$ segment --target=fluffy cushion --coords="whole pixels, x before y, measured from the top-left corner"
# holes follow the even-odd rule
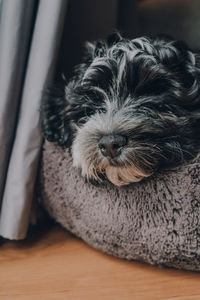
[[[110,184],[102,187],[96,187],[84,181],[72,166],[71,158],[67,150],[63,150],[53,144],[45,142],[43,150],[43,155],[40,179],[40,195],[42,203],[51,216],[64,227],[94,247],[112,255],[130,260],[138,260],[150,263],[191,270],[200,270],[200,159],[200,155],[192,162],[173,171],[165,171],[141,182],[123,187],[115,187]]]

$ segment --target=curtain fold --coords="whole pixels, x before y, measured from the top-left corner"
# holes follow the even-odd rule
[[[1,10],[0,31],[0,171],[0,198],[2,201],[2,197],[4,186],[9,158],[15,131],[15,125],[17,117],[20,100],[20,95],[23,82],[24,74],[27,58],[30,38],[30,34],[32,27],[34,8],[35,10],[34,1],[30,1],[28,6],[26,1],[22,1],[18,0],[14,1],[7,0],[9,1],[3,1]]]
[[[62,32],[67,5],[67,0],[42,0],[38,1],[16,0],[3,0],[1,21],[0,26],[0,43],[1,47],[0,56],[0,156],[1,177],[0,179],[1,185],[0,189],[1,196],[0,235],[6,238],[13,239],[23,239],[26,235],[30,217],[30,211],[34,192],[34,188],[41,144],[41,135],[39,109],[42,90],[53,78]]]

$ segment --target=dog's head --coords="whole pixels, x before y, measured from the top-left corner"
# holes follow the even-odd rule
[[[81,170],[82,175],[89,179],[100,181],[104,178],[119,186],[138,181],[153,174],[160,168],[177,164],[193,157],[197,151],[200,144],[200,56],[189,49],[184,42],[173,40],[167,37],[148,38],[144,37],[131,40],[124,39],[118,34],[114,34],[105,42],[98,42],[87,45],[87,54],[83,63],[76,68],[75,75],[68,84],[64,84],[62,88],[49,91],[45,94],[42,105],[44,135],[49,141],[56,142],[61,146],[70,146],[74,166]]]

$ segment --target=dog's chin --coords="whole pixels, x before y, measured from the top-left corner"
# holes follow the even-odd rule
[[[97,167],[93,167],[93,172],[88,172],[90,173],[84,172],[82,169],[82,175],[87,178],[89,182],[95,182],[95,185],[103,183],[105,180],[109,182],[118,187],[123,186],[130,185],[128,184],[139,182],[145,178],[150,176],[153,174],[151,173],[146,173],[143,171],[139,169],[134,166],[123,167],[111,164],[102,164],[104,165],[100,165]]]
[[[141,170],[140,170],[134,166],[122,167],[118,167],[110,165],[108,165],[105,169],[105,175],[108,180],[112,183],[117,186],[121,186],[128,185],[131,183],[135,183],[140,181],[145,178],[151,175],[152,174],[147,174]]]

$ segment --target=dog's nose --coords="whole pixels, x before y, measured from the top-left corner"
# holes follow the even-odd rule
[[[113,158],[118,156],[121,152],[122,148],[127,144],[127,138],[123,136],[119,135],[105,135],[100,139],[99,143],[99,147],[101,151],[101,152],[105,157],[109,157]]]

